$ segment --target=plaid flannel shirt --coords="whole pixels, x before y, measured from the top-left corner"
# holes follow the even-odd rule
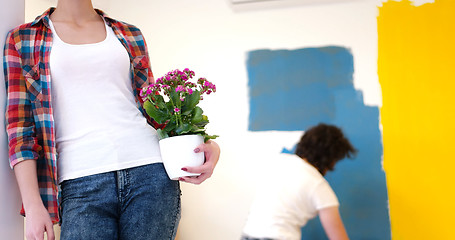
[[[9,146],[9,161],[12,168],[21,161],[28,160],[33,160],[37,161],[38,184],[42,200],[54,223],[59,222],[59,213],[57,173],[57,154],[55,140],[53,111],[51,97],[51,78],[49,60],[53,39],[52,33],[49,24],[49,17],[55,8],[50,8],[33,22],[21,25],[10,31],[7,37],[4,49],[3,65],[6,82],[7,99],[6,114],[6,128]],[[114,31],[117,37],[128,52],[131,63],[131,73],[132,85],[138,107],[154,127],[160,127],[145,115],[142,106],[142,101],[139,95],[141,88],[154,80],[150,65],[146,44],[140,30],[134,26],[109,18],[100,9],[96,11]],[[25,214],[23,207],[20,214]]]

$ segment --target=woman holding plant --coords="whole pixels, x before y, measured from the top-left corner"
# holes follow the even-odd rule
[[[174,239],[180,215],[180,195],[179,182],[168,179],[161,162],[158,144],[158,135],[154,127],[170,128],[169,122],[157,122],[145,115],[142,104],[143,100],[139,94],[153,79],[146,46],[141,32],[135,27],[108,17],[103,12],[94,9],[90,0],[59,0],[56,8],[51,8],[33,22],[19,26],[10,32],[5,45],[4,56],[7,96],[6,125],[9,143],[10,163],[15,173],[23,201],[22,214],[26,215],[26,235],[28,240],[43,239],[46,232],[49,239],[54,239],[52,223],[62,222],[62,239]],[[181,181],[198,184],[210,177],[219,157],[219,146],[214,142],[209,140],[194,150],[205,152],[206,162],[200,167],[184,167],[187,172],[201,173],[198,177],[181,177]]]

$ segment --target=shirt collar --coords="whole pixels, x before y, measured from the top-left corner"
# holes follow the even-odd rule
[[[55,7],[51,7],[42,14],[35,19],[31,24],[32,26],[42,21],[44,25],[48,28],[49,28],[49,18],[52,13],[55,9]],[[95,9],[95,10],[105,21],[110,27],[111,27],[112,22],[113,23],[117,21],[109,17],[102,11],[98,9]]]

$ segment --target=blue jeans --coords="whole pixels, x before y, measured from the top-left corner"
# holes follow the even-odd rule
[[[121,240],[135,240],[142,239],[165,240],[174,239],[180,217],[180,191],[179,182],[170,180],[165,172],[162,162],[148,165],[127,169],[88,176],[62,182],[61,187],[62,192],[61,199],[62,212],[61,239],[66,240],[80,239]]]

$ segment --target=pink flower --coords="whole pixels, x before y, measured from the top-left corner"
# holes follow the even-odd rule
[[[183,92],[184,91],[184,87],[181,85],[180,85],[176,87],[175,91],[178,92]]]
[[[205,78],[199,78],[197,82],[202,85],[202,83],[203,85],[206,80]]]
[[[185,87],[190,88],[195,87],[195,84],[191,82],[187,82],[183,85],[185,85]]]
[[[174,112],[178,113],[180,110],[180,109],[176,107],[175,109],[174,107]]]
[[[191,95],[193,92],[194,91],[190,88],[187,88],[188,93]]]

